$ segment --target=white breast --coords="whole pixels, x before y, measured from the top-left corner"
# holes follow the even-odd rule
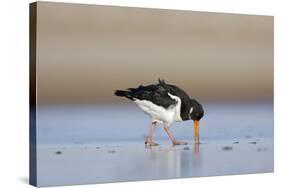
[[[136,99],[135,102],[143,111],[151,116],[154,121],[157,121],[171,123],[175,121],[182,121],[180,114],[181,102],[180,98],[169,93],[168,93],[171,98],[176,100],[177,102],[177,104],[169,107],[170,108],[166,109],[164,107],[156,105],[150,101],[146,100],[142,100]]]

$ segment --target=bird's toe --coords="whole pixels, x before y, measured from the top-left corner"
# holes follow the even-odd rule
[[[150,142],[145,141],[145,145],[148,146],[159,146],[159,144],[158,143]]]
[[[189,143],[180,141],[176,141],[172,143],[174,144],[172,145],[187,145]]]

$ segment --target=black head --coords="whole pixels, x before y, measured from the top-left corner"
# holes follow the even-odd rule
[[[191,107],[190,110],[189,114],[190,118],[190,119],[199,121],[204,115],[204,111],[202,105],[195,100],[196,99],[191,99],[190,102]]]

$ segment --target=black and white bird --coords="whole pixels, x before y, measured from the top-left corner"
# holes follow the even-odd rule
[[[152,136],[153,130],[158,122],[163,123],[164,129],[168,135],[174,145],[178,145],[187,144],[186,142],[177,141],[170,131],[169,127],[171,123],[181,121],[194,120],[194,142],[199,144],[199,120],[204,116],[204,111],[202,105],[194,99],[191,99],[187,93],[180,88],[174,85],[166,84],[164,80],[159,79],[159,83],[145,86],[140,85],[139,87],[135,88],[129,88],[125,90],[116,90],[115,93],[116,96],[125,97],[133,101],[146,113],[152,117],[152,123],[149,129],[148,136],[146,139],[145,144],[151,146],[155,146],[159,144],[153,142],[153,138]]]

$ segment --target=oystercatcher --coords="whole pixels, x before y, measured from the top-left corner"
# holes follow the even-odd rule
[[[174,145],[179,145],[188,144],[185,142],[177,141],[171,132],[169,128],[170,124],[174,122],[193,120],[194,122],[194,140],[195,144],[199,144],[199,120],[204,116],[204,111],[202,105],[194,99],[191,99],[187,93],[180,88],[174,85],[166,84],[164,80],[159,79],[159,83],[145,86],[140,85],[139,87],[135,88],[129,88],[125,90],[116,90],[115,93],[116,96],[125,97],[133,101],[146,113],[151,116],[152,120],[151,125],[149,129],[148,136],[145,141],[145,144],[151,146],[155,146],[159,144],[153,142],[152,134],[155,127],[158,122],[163,123],[164,129],[168,136],[171,140]]]

